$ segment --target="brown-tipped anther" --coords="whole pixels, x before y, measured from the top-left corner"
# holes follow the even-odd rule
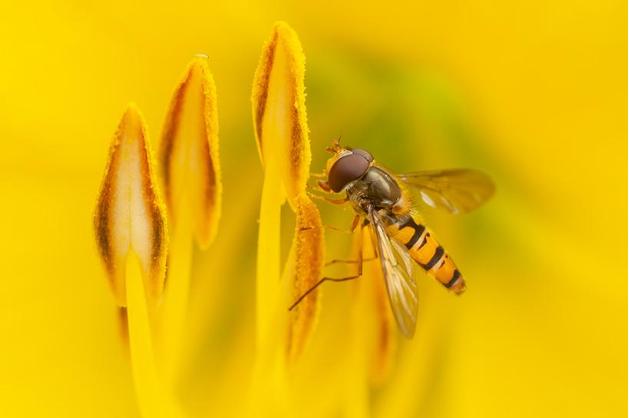
[[[173,230],[177,228],[177,220],[182,216],[189,216],[192,221],[193,233],[200,248],[206,248],[215,237],[221,213],[221,198],[222,190],[219,157],[217,102],[215,84],[209,69],[206,55],[197,55],[190,63],[177,87],[171,102],[170,109],[165,122],[161,144],[160,163],[164,181],[165,195]]]
[[[99,252],[105,266],[116,301],[121,306],[126,306],[126,294],[125,279],[126,259],[131,250],[137,255],[149,294],[154,302],[161,296],[165,272],[165,264],[167,249],[167,229],[164,209],[156,189],[155,177],[152,170],[153,163],[150,146],[143,118],[135,105],[131,104],[126,111],[111,144],[109,158],[98,198],[94,219],[95,233]]]
[[[254,130],[261,159],[265,168],[270,164],[276,164],[279,170],[284,190],[293,210],[296,210],[296,197],[304,191],[309,174],[311,155],[306,113],[304,80],[305,70],[305,59],[301,45],[294,31],[285,23],[279,22],[274,27],[271,37],[263,49],[254,79],[252,95]]]
[[[323,226],[317,206],[304,194],[297,196],[297,223],[294,241],[295,255],[295,269],[291,295],[292,300],[296,300],[320,281],[323,271],[325,250]],[[288,353],[290,358],[295,358],[301,351],[306,342],[315,320],[318,306],[317,292],[312,292],[291,310],[289,324]]]

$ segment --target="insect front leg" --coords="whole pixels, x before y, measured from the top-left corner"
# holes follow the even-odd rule
[[[331,188],[327,182],[323,180],[318,180],[317,183],[320,189],[328,193],[332,193],[332,189]]]
[[[308,195],[311,197],[328,202],[328,203],[341,205],[348,201],[348,197],[346,196],[343,198],[332,198],[325,195],[339,196],[335,193],[334,193],[326,181],[320,179],[317,182],[317,186],[313,186],[307,183]],[[323,195],[319,195],[314,193],[315,192],[322,193]]]
[[[340,199],[333,199],[323,196],[318,195],[311,192],[307,192],[310,197],[317,199],[322,200],[328,203],[339,205],[345,204],[348,200],[348,198],[347,197]]]

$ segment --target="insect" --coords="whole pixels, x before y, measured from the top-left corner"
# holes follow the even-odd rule
[[[376,164],[372,154],[365,150],[340,146],[339,141],[334,141],[333,147],[326,150],[334,155],[327,161],[325,173],[318,182],[320,189],[328,193],[343,193],[344,197],[337,199],[321,197],[330,203],[339,204],[350,203],[355,215],[351,230],[354,231],[360,223],[358,260],[350,261],[358,264],[357,275],[343,278],[323,278],[296,301],[289,309],[293,309],[308,294],[325,281],[345,281],[359,278],[362,274],[362,236],[364,227],[370,226],[377,256],[381,264],[391,307],[399,328],[407,338],[411,338],[414,333],[418,309],[418,292],[416,277],[423,271],[432,276],[446,288],[458,295],[464,292],[466,287],[463,277],[454,262],[421,221],[417,209],[422,205],[443,209],[453,214],[469,213],[487,201],[494,194],[494,185],[486,175],[478,171],[465,169],[409,173],[397,175]]]

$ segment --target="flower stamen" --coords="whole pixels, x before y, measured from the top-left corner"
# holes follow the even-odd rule
[[[109,158],[97,203],[94,221],[94,225],[98,248],[108,274],[112,290],[119,306],[126,306],[125,275],[125,261],[130,251],[134,251],[141,265],[143,275],[147,281],[151,301],[155,303],[161,296],[164,281],[167,243],[168,239],[164,209],[156,189],[155,178],[152,167],[152,155],[143,119],[135,105],[131,104],[127,108],[111,145]]]

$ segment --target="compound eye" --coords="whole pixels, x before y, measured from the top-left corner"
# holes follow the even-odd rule
[[[354,148],[351,150],[353,154],[359,155],[366,159],[370,164],[373,160],[373,156],[367,151],[362,149]]]
[[[365,174],[369,167],[370,162],[362,155],[354,153],[340,158],[334,163],[329,172],[328,179],[328,183],[334,192],[339,192],[349,183]]]

